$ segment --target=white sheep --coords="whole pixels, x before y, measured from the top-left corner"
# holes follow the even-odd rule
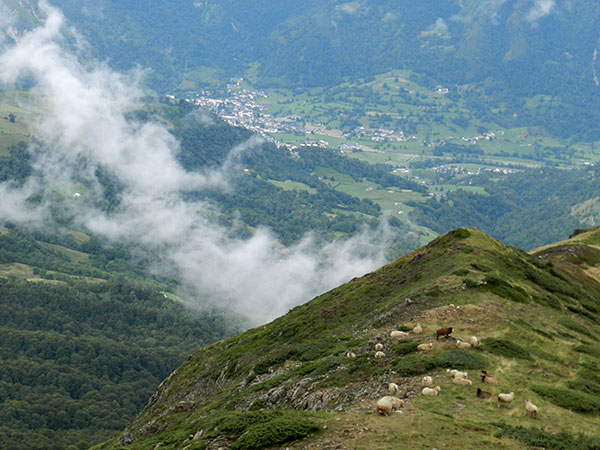
[[[453,375],[450,375],[454,378],[468,378],[468,372],[464,372],[453,369],[451,372],[453,372]]]
[[[346,357],[349,358],[356,358],[356,354],[353,352],[350,351],[346,353]]]
[[[393,406],[391,399],[387,396],[378,400],[376,404],[376,410],[377,414],[382,415],[388,415],[392,412]]]
[[[396,410],[397,410],[404,406],[404,400],[400,399],[396,397],[391,397],[391,400],[393,405],[393,409]],[[386,396],[389,397],[391,396]]]
[[[475,336],[471,336],[469,340],[471,345],[474,347],[479,347],[480,345],[480,340]]]
[[[383,344],[379,343],[378,342],[375,346],[375,350],[378,351],[383,350],[384,347]]]
[[[511,392],[507,394],[506,393],[502,393],[498,394],[498,405],[499,407],[501,403],[507,403],[505,404],[511,403],[514,399],[514,392]]]
[[[529,400],[525,400],[525,407],[527,415],[536,418],[537,416],[538,411],[538,407]]]
[[[472,385],[472,381],[465,378],[459,377],[455,377],[452,381],[454,384],[464,386],[470,386]]]
[[[407,337],[409,334],[409,333],[402,331],[397,330],[393,330],[392,332],[391,330],[390,336],[391,338],[396,339]]]
[[[433,385],[433,378],[430,376],[424,376],[421,383],[423,387],[424,386],[429,387]]]
[[[433,346],[433,344],[431,343],[422,343],[417,346],[417,349],[421,351],[428,351],[432,350]]]
[[[447,375],[451,377],[454,377],[455,375],[458,371],[457,369],[447,369]]]
[[[422,334],[423,333],[423,329],[420,323],[419,323],[412,329],[413,334],[418,335]]]
[[[456,342],[456,347],[460,349],[469,349],[471,348],[471,344],[467,342],[459,340],[457,341]]]
[[[381,351],[377,351],[374,356],[376,357],[374,358],[383,358],[385,357],[385,353]]]
[[[388,386],[388,391],[392,396],[397,394],[398,393],[400,389],[398,385],[395,383],[389,383]]]
[[[441,390],[440,386],[436,386],[435,388],[425,387],[422,390],[422,395],[427,396],[437,396],[440,390]]]
[[[398,409],[404,405],[403,400],[390,396],[385,396],[377,401],[376,408],[377,413],[381,415],[389,415],[393,411]]]

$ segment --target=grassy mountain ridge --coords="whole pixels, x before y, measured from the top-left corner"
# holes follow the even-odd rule
[[[289,448],[326,448],[337,445],[348,448],[394,448],[398,442],[418,448],[465,448],[523,448],[523,444],[560,448],[594,448],[598,447],[597,417],[600,412],[600,381],[596,375],[600,363],[598,314],[600,310],[600,281],[594,275],[600,265],[600,250],[582,241],[598,242],[598,229],[575,236],[579,239],[530,253],[506,246],[475,229],[457,229],[389,265],[328,292],[271,323],[201,349],[167,379],[120,438],[97,448],[118,448],[122,444],[132,449],[159,448],[260,448],[303,437],[307,440],[288,443]],[[387,393],[387,382],[403,382],[401,393],[406,403],[401,417],[387,418],[374,415],[375,400]],[[436,328],[453,325],[456,337],[480,336],[482,346],[468,350],[457,349],[453,338],[434,340]],[[487,401],[475,397],[476,386],[495,393],[515,391],[516,399],[512,405],[496,409],[495,398]],[[473,387],[451,385],[444,369],[452,367],[471,371]],[[438,398],[421,397],[420,376],[428,374],[443,388]],[[426,333],[394,342],[389,336],[390,329],[411,329],[419,321]],[[485,368],[500,379],[498,386],[481,385],[477,372]],[[525,417],[524,400],[529,398],[540,407],[540,420]],[[376,342],[384,343],[385,358],[375,359],[373,349]],[[432,352],[419,352],[416,347],[420,342],[433,342]],[[347,351],[356,352],[356,359],[344,357]]]

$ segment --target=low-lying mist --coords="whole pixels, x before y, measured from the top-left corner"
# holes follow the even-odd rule
[[[7,89],[20,85],[31,86],[28,109],[39,112],[27,123],[34,142],[29,148],[33,163],[33,174],[24,185],[0,183],[0,219],[37,227],[54,227],[50,207],[59,192],[77,227],[82,227],[112,242],[124,242],[148,249],[157,257],[151,269],[175,275],[190,295],[185,296],[195,306],[213,305],[230,308],[246,316],[254,323],[265,322],[327,290],[383,264],[386,245],[395,237],[383,221],[378,231],[369,230],[347,240],[338,240],[324,244],[307,235],[292,247],[283,248],[270,230],[261,227],[249,239],[240,239],[234,230],[218,225],[209,213],[216,206],[186,199],[185,193],[230,188],[232,161],[242,153],[261,144],[257,137],[232,150],[230,160],[216,170],[193,172],[185,171],[175,158],[180,145],[161,123],[135,120],[133,112],[142,107],[142,71],[125,74],[113,72],[107,64],[91,62],[77,55],[80,51],[64,39],[65,21],[59,10],[42,1],[39,6],[45,17],[43,25],[14,39],[4,38],[0,59],[0,83]],[[122,188],[118,209],[108,212],[96,206],[103,191],[98,175],[98,167],[111,174]],[[211,126],[206,120],[198,120],[198,126]],[[81,197],[73,198],[75,191],[82,191]],[[37,202],[29,201],[34,194]]]

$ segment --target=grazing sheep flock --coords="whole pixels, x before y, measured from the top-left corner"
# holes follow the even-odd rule
[[[376,408],[377,414],[386,416],[404,406],[404,401],[398,398],[400,391],[400,385],[408,383],[408,381],[388,383],[388,389],[389,395],[381,398],[377,401]],[[455,369],[446,369],[447,374],[455,385],[469,387],[473,385],[473,381],[468,379],[468,373]],[[427,375],[421,378],[422,389],[420,393],[424,396],[438,396],[441,391],[440,386],[433,387],[434,381],[432,376]],[[389,335],[392,339],[406,338],[412,335],[420,335],[424,333],[424,327],[419,323],[413,327],[412,332],[392,330]],[[479,338],[475,336],[469,336],[468,342],[459,338],[455,338],[457,349],[470,349],[481,345]],[[481,380],[482,384],[494,385],[499,383],[498,378],[490,374],[485,370],[481,370]],[[497,397],[499,406],[503,404],[509,404],[513,401],[515,396],[514,392],[508,393],[499,393]],[[527,416],[535,418],[538,412],[538,407],[526,399],[525,406]],[[453,331],[453,326],[436,329],[436,340],[439,340],[440,336],[449,338]],[[428,352],[434,349],[433,342],[417,344],[417,349],[422,352]],[[384,358],[384,343],[376,343],[375,348],[375,358]],[[490,392],[477,388],[476,397],[483,399],[490,399],[494,395]],[[355,359],[356,355],[352,352],[347,352],[346,357]]]

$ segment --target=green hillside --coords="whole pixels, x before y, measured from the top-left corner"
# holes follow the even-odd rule
[[[511,122],[515,114],[523,125],[544,127],[554,135],[598,140],[596,104],[598,99],[598,24],[600,9],[596,3],[582,0],[533,1],[425,0],[418,2],[402,0],[321,1],[262,0],[249,5],[230,0],[208,1],[177,0],[148,3],[137,0],[118,2],[107,0],[88,1],[56,0],[53,4],[61,8],[69,22],[91,43],[90,53],[95,59],[108,60],[121,71],[139,65],[153,69],[149,76],[152,84],[162,90],[182,86],[198,88],[219,85],[233,76],[254,76],[262,87],[295,87],[328,86],[396,70],[409,69],[423,77],[430,88],[440,84],[452,87],[453,93],[462,92],[481,119],[491,114]],[[19,28],[30,27],[35,17],[30,12],[35,4],[32,0],[10,1],[8,7],[20,17]]]
[[[0,444],[2,450],[33,449],[39,450],[85,448],[114,436],[135,415],[160,382],[195,349],[241,330],[240,319],[216,310],[192,312],[166,290],[174,288],[173,282],[154,278],[132,263],[128,248],[100,246],[97,241],[81,233],[69,234],[54,233],[52,237],[37,235],[10,226],[0,228]]]
[[[600,402],[599,354],[600,270],[599,229],[580,233],[572,239],[530,254],[507,246],[474,229],[461,228],[439,237],[426,246],[362,278],[358,278],[299,307],[271,323],[200,349],[163,384],[119,438],[97,447],[143,449],[260,448],[284,443],[288,448],[497,448],[600,448],[598,425]],[[400,413],[385,418],[375,414],[375,401],[386,394],[389,382],[398,382],[405,404]],[[449,368],[468,370],[473,386],[455,386],[445,372]],[[420,379],[427,374],[442,388],[438,397],[422,397]],[[393,341],[389,336],[393,329],[410,330],[420,322],[425,333]],[[482,346],[457,350],[455,338],[468,339],[478,335]],[[497,377],[499,384],[483,385],[478,374],[483,368]],[[529,398],[539,409],[538,418],[527,417],[523,403]],[[514,402],[497,407],[496,394],[515,392]],[[451,337],[435,339],[438,327],[454,327]],[[478,387],[493,393],[491,399],[479,399],[475,394]],[[385,358],[374,358],[375,343],[383,343]],[[432,342],[433,351],[419,352],[416,344]],[[346,358],[346,352],[354,352],[357,358]]]

